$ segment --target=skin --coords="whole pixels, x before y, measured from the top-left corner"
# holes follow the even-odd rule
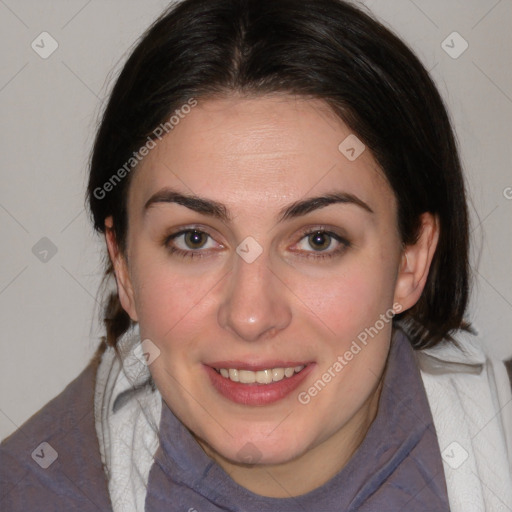
[[[149,368],[165,402],[193,434],[206,453],[218,462],[236,482],[259,495],[281,497],[297,496],[323,485],[346,464],[365,436],[376,412],[392,331],[390,322],[305,406],[298,401],[298,393],[311,387],[363,331],[398,303],[403,311],[413,306],[421,295],[438,238],[438,224],[431,214],[422,214],[422,231],[417,244],[403,248],[397,228],[396,198],[369,150],[365,150],[354,162],[348,160],[337,147],[352,132],[321,101],[282,95],[247,98],[232,96],[201,101],[147,156],[136,171],[129,189],[127,250],[120,253],[113,234],[111,217],[106,219],[106,242],[114,265],[121,304],[134,321],[139,322],[142,339],[150,339],[161,351]],[[203,364],[215,361],[237,359],[242,361],[295,360],[314,362],[314,368],[297,390],[285,398],[266,406],[248,406],[231,402],[217,392],[208,379]],[[174,203],[156,203],[144,211],[147,200],[164,187],[222,203],[232,218],[227,222]],[[366,203],[374,213],[352,203],[331,204],[295,218],[278,221],[280,209],[305,198],[324,195],[335,190],[350,193]],[[188,245],[184,237],[168,241],[169,246],[195,253],[193,258],[176,255],[165,244],[167,235],[191,227],[207,233],[200,248]],[[236,247],[248,236],[253,237],[264,251],[250,264],[237,255]],[[302,234],[306,228],[331,231],[348,240],[348,247],[327,236],[320,247]],[[243,464],[242,454],[253,453],[255,464]]]

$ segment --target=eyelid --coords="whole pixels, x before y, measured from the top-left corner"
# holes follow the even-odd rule
[[[295,242],[294,246],[298,245],[303,239],[316,233],[322,233],[334,239],[340,245],[336,248],[331,250],[316,251],[314,250],[308,251],[291,249],[291,252],[298,253],[298,254],[302,253],[304,258],[311,258],[318,259],[335,257],[341,254],[352,245],[346,236],[344,236],[337,232],[335,228],[323,225],[319,225],[317,226],[308,227],[301,230],[300,238]]]
[[[202,231],[194,229],[189,229],[187,230],[183,230],[174,234],[170,238],[170,240],[176,240],[180,238],[185,236],[190,233],[198,233],[205,236],[207,239],[204,245],[207,245],[209,241],[216,241],[209,233]],[[186,251],[191,251],[196,252],[200,250],[206,251],[210,249],[202,246],[195,249],[179,249]],[[219,245],[223,246],[217,242],[215,242]]]
[[[187,257],[194,258],[207,256],[210,252],[218,250],[215,248],[209,248],[205,249],[201,248],[195,249],[182,249],[173,245],[171,242],[177,238],[191,232],[196,231],[203,234],[208,237],[208,239],[213,240],[220,248],[224,248],[223,244],[217,241],[215,237],[210,233],[210,229],[202,225],[192,224],[191,225],[181,226],[166,233],[162,238],[161,244],[172,254],[185,258]]]
[[[213,239],[216,237],[211,234],[211,231],[216,231],[211,228],[207,227],[203,225],[195,224],[180,226],[177,228],[172,229],[166,232],[163,237],[163,241],[164,243],[183,234],[193,231],[201,232]]]
[[[350,244],[348,238],[337,231],[336,228],[324,225],[317,225],[319,226],[308,227],[301,230],[301,234],[299,240],[300,241],[305,237],[319,232],[330,236],[341,243]]]

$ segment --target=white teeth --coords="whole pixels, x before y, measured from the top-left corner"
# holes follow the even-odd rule
[[[288,378],[301,371],[304,367],[304,365],[293,367],[268,369],[256,371],[221,368],[219,371],[222,376],[236,382],[240,382],[246,384],[256,383],[263,384],[267,384],[280,381],[284,378]]]
[[[283,379],[285,375],[285,371],[284,368],[276,368],[272,370],[272,377],[275,382],[279,381]]]
[[[246,384],[252,383],[256,382],[256,373],[252,371],[244,370],[239,370],[238,372],[239,382]]]
[[[256,374],[256,382],[264,384],[267,384],[273,381],[273,379],[272,370],[268,370],[257,371]]]

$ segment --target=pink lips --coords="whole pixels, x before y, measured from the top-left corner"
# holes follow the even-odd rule
[[[233,381],[220,375],[215,368],[236,368],[240,370],[247,370],[256,371],[268,368],[300,366],[306,364],[302,362],[274,362],[254,365],[233,361],[223,361],[204,366],[206,371],[214,388],[223,396],[233,402],[246,405],[261,406],[273,403],[284,398],[294,391],[312,370],[315,365],[309,363],[299,372],[288,378],[284,378],[279,381],[266,384],[245,384]]]

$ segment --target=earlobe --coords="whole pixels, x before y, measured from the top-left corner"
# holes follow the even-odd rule
[[[105,219],[105,238],[110,259],[114,269],[119,299],[123,308],[128,314],[133,321],[137,322],[138,318],[136,313],[135,306],[133,289],[128,270],[126,259],[121,252],[117,243],[113,226],[113,220],[111,216]]]
[[[425,286],[431,264],[437,245],[439,237],[439,222],[437,217],[428,212],[421,215],[421,225],[419,237],[415,243],[404,247],[401,258],[400,266],[395,287],[395,295],[394,300],[402,305],[403,310],[407,310],[414,306],[419,299]]]

